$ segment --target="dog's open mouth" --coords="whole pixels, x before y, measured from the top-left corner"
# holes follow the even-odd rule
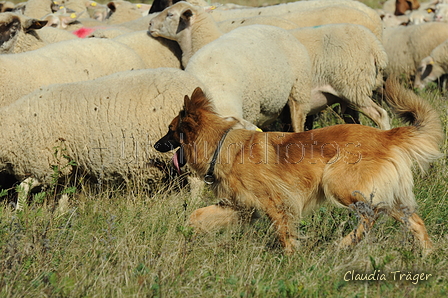
[[[183,149],[182,146],[175,152],[175,153],[172,159],[173,165],[176,170],[178,172],[179,176],[182,172],[181,168],[186,164],[186,162]]]

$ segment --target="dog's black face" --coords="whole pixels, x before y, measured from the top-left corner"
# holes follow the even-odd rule
[[[179,132],[180,128],[180,116],[177,116],[172,122],[169,126],[168,133],[155,143],[154,147],[157,151],[162,152],[167,152],[176,148],[180,147],[176,152],[172,159],[174,168],[176,169],[179,174],[181,174],[180,168],[186,164],[186,161],[182,146],[181,145],[182,133]]]
[[[169,129],[168,133],[155,143],[154,147],[157,151],[162,152],[167,152],[171,150],[173,150],[180,146],[180,143],[174,138],[175,134],[174,130]]]

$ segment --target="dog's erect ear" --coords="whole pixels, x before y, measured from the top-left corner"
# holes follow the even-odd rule
[[[190,99],[188,95],[185,95],[184,98],[184,106],[183,108],[185,112],[188,111],[188,110],[190,106]]]
[[[206,96],[203,91],[200,87],[197,87],[193,92],[191,97],[190,104],[190,113],[192,109],[193,110],[195,111],[201,109],[206,110],[210,112],[214,112],[214,110],[213,106],[211,102]]]

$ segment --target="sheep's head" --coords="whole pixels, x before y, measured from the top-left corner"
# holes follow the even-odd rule
[[[151,19],[149,26],[149,30],[150,34],[154,37],[162,37],[173,40],[177,40],[184,30],[191,27],[192,22],[194,22],[195,18],[200,7],[196,7],[184,1],[181,1],[165,9],[161,12],[155,17]]]
[[[430,82],[436,81],[437,79],[445,73],[442,67],[437,63],[434,60],[430,55],[422,60],[420,65],[417,69],[414,82],[414,88],[422,89]]]
[[[9,53],[13,52],[14,47],[17,43],[18,37],[21,32],[28,34],[35,34],[34,30],[42,28],[47,22],[45,21],[29,18],[22,15],[15,14],[15,13],[6,12],[0,14],[0,53]]]

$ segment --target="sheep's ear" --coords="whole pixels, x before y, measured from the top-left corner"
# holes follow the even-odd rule
[[[35,30],[40,29],[45,26],[48,22],[47,20],[29,19],[27,19],[23,25],[24,31],[27,32],[31,30]]]
[[[116,12],[117,7],[116,3],[112,2],[108,2],[110,3],[107,3],[107,7],[113,12]]]
[[[187,28],[190,26],[191,22],[191,18],[193,15],[192,9],[188,8],[183,11],[182,11],[180,15],[178,27],[176,33],[178,33],[186,28]]]
[[[420,71],[421,73],[421,77],[420,79],[422,80],[429,76],[431,73],[433,69],[434,61],[432,57],[428,56],[422,60],[422,67]]]

